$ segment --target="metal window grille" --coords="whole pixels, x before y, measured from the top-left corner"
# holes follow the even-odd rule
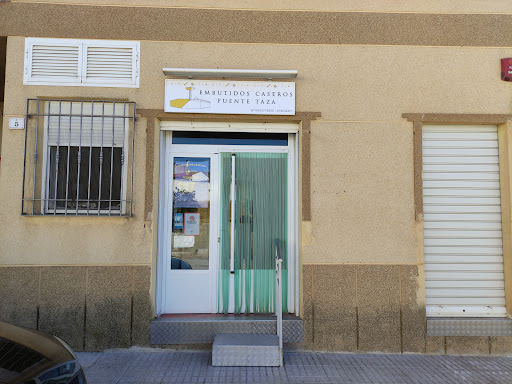
[[[132,216],[135,103],[122,101],[27,99],[22,200],[21,215]]]

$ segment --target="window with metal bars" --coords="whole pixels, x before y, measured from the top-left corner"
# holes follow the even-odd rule
[[[135,103],[122,101],[55,100],[29,99],[27,103],[24,168],[22,199],[22,215],[76,215],[131,216],[132,204]]]

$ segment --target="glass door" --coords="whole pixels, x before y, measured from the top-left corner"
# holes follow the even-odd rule
[[[159,235],[161,252],[160,286],[162,290],[158,313],[273,313],[275,309],[275,250],[279,246],[284,260],[283,271],[283,309],[287,312],[296,312],[298,293],[297,221],[296,142],[293,134],[238,134],[222,132],[174,132],[166,139],[166,155],[162,193],[165,200],[160,212],[164,237]]]
[[[170,203],[167,220],[170,261],[169,270],[169,288],[168,313],[211,313],[214,309],[212,286],[215,278],[213,272],[216,266],[216,225],[215,214],[217,205],[215,189],[217,173],[215,168],[217,155],[213,154],[197,155],[192,156],[185,154],[169,154],[169,172],[172,177],[169,181],[168,198]]]

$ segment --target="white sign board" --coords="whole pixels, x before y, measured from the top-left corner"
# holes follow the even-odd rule
[[[165,79],[165,102],[164,111],[178,113],[232,114],[267,115],[295,115],[295,83],[291,82],[247,81],[198,80],[181,80]]]
[[[12,129],[24,129],[24,118],[9,118],[9,128]]]

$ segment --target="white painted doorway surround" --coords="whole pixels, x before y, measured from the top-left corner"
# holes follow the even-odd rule
[[[161,131],[160,160],[158,236],[157,267],[156,315],[167,313],[218,313],[219,226],[220,166],[219,157],[221,152],[283,152],[288,154],[288,247],[287,252],[289,256],[288,273],[289,284],[288,293],[289,312],[298,315],[299,307],[298,220],[298,145],[297,135],[299,128],[298,123],[245,123],[174,121],[161,121],[160,126]],[[199,253],[208,254],[207,261],[203,261],[200,267],[189,269],[172,269],[173,251],[173,241],[191,241],[190,236],[177,236],[173,230],[175,223],[173,204],[174,183],[176,183],[175,169],[185,163],[190,164],[203,164],[204,170],[208,166],[209,200],[208,208],[203,208],[201,218],[207,214],[209,219],[207,251],[202,239],[203,249],[199,249]],[[288,142],[286,146],[245,145],[223,145],[173,144],[172,134],[177,131],[202,132],[249,133],[274,133],[287,134]],[[201,223],[201,231],[206,227]],[[201,242],[200,238],[196,236],[195,240]]]

